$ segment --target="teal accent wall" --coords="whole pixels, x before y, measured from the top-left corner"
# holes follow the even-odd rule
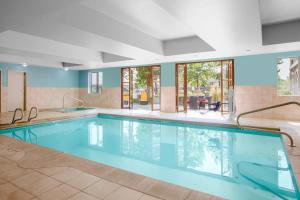
[[[87,88],[88,86],[88,72],[90,71],[86,70],[82,70],[80,71],[79,72],[79,87],[82,88]]]
[[[2,72],[2,85],[6,87],[8,84],[8,71],[11,70],[26,72],[27,72],[27,82],[29,87],[61,87],[78,88],[79,86],[79,71],[72,70],[66,71],[65,71],[61,68],[42,67],[36,66],[32,66],[24,67],[20,64],[2,63],[0,63],[0,68]]]
[[[112,67],[114,68],[105,68],[101,69],[89,70],[80,71],[79,74],[79,84],[80,88],[87,88],[88,86],[88,72],[94,72],[92,71],[99,72],[103,72],[103,87],[106,88],[119,87],[121,84],[120,80],[121,78],[121,68],[117,67]],[[175,63],[162,63],[161,66],[161,85],[164,87],[175,86]]]
[[[268,54],[263,54],[244,56],[240,56],[227,58],[213,59],[215,60],[230,59],[234,59],[235,85],[250,86],[275,86],[277,83],[277,68],[276,70],[277,59],[284,57],[300,56],[300,51],[294,51],[292,52],[287,52]],[[175,86],[175,64],[177,64],[173,62],[171,63],[161,63],[161,86],[166,87]],[[116,87],[120,86],[120,68],[113,67],[115,68],[108,68],[96,70],[93,71],[102,71],[104,80],[103,87]],[[79,83],[80,87],[87,87],[88,71],[81,71],[79,75]],[[203,59],[198,61],[204,61]]]
[[[121,83],[120,81],[121,73],[121,68],[117,67],[113,67],[111,68],[105,68],[101,69],[89,70],[80,71],[79,74],[79,87],[82,88],[87,88],[88,86],[88,72],[102,72],[103,74],[103,88],[107,88],[120,87]]]
[[[296,56],[300,56],[300,51],[296,51],[292,52],[277,53],[269,54],[264,54],[245,56],[239,56],[234,59],[235,85],[268,85],[273,86],[277,85],[277,59],[279,58]]]
[[[177,64],[173,63],[162,63],[161,66],[161,86],[164,87],[170,87],[175,86],[175,65]]]
[[[7,86],[8,82],[8,70],[26,71],[27,75],[28,85],[31,87],[68,87],[75,88],[77,87],[86,88],[88,83],[88,70],[80,71],[71,70],[65,71],[61,68],[56,68],[33,66],[29,66],[25,68],[21,64],[0,63],[0,68],[2,71],[2,81],[3,86]],[[292,52],[287,52],[268,54],[264,54],[244,56],[239,56],[234,58],[235,72],[235,85],[266,85],[275,86],[277,83],[277,74],[276,69],[277,59],[284,57],[300,56],[300,51],[294,51]],[[111,67],[113,68],[108,68],[93,70],[89,71],[99,71],[103,72],[103,87],[105,88],[120,87],[120,67]],[[161,87],[168,87],[175,86],[175,63],[161,63]]]

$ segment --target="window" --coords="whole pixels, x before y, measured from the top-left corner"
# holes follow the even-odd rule
[[[292,57],[288,58],[279,58],[277,64],[277,94],[280,96],[299,96],[300,94],[300,57]]]
[[[88,131],[89,135],[88,134],[89,138],[89,145],[91,146],[98,147],[102,148],[103,146],[103,127],[102,125],[98,125],[93,123],[89,125],[89,133]]]
[[[94,94],[97,93],[101,93],[102,89],[102,72],[89,72],[88,77],[88,93]]]

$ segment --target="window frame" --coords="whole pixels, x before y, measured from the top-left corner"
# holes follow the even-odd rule
[[[88,72],[88,94],[100,94],[102,93],[103,81],[103,73],[101,72]],[[92,81],[93,74],[96,74],[96,82],[97,83],[93,84],[93,79]],[[93,90],[94,85],[96,87],[96,91]],[[100,78],[101,76],[101,80],[100,82]]]
[[[292,93],[290,94],[283,94],[285,91],[280,90],[280,87],[279,80],[277,77],[276,84],[276,96],[279,97],[299,97],[300,95],[300,86],[298,85],[297,88],[298,93],[297,94],[293,94],[293,91],[296,91],[291,88],[298,84],[296,84],[295,84],[291,81],[291,77],[289,77],[289,87],[288,92]],[[279,65],[278,61],[281,60],[289,59],[290,60],[289,73],[290,76],[291,72],[291,65],[294,65],[294,59],[297,60],[297,67],[295,68],[299,68],[295,71],[296,76],[297,74],[296,79],[298,80],[292,80],[295,82],[299,84],[299,80],[298,82],[299,77],[298,72],[299,74],[300,62],[300,56],[296,55],[294,56],[278,57],[276,61],[277,61],[276,68],[277,73],[276,74],[278,78],[279,76]]]

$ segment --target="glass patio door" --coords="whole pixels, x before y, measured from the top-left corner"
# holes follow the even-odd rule
[[[187,112],[188,109],[196,110],[203,109],[207,109],[211,103],[221,102],[221,107],[220,109],[221,113],[224,113],[233,111],[233,99],[234,77],[234,70],[233,72],[234,65],[233,60],[224,60],[220,61],[208,61],[196,63],[192,63],[176,64],[176,106],[177,112]],[[202,81],[205,85],[200,85],[202,79],[207,81]],[[211,78],[207,78],[209,73],[212,74]],[[195,91],[195,88],[201,91]]]
[[[221,112],[224,113],[233,111],[233,97],[234,81],[233,62],[233,60],[224,60],[222,61],[221,62],[221,101],[222,103]]]
[[[132,74],[130,68],[122,68],[121,71],[121,106],[122,108],[126,108],[128,109],[132,108]]]
[[[151,69],[152,73],[151,74],[151,81],[150,81],[152,84],[151,90],[152,94],[152,103],[151,101],[152,106],[152,110],[160,110],[160,97],[161,93],[160,78],[160,67],[159,66],[155,66],[151,67]]]
[[[187,65],[185,64],[177,64],[176,67],[176,108],[177,112],[186,112],[187,110]]]
[[[126,109],[151,110],[160,110],[160,66],[148,66],[146,67],[133,67],[129,68],[129,67],[121,69],[121,81],[122,79],[121,86],[121,107]]]

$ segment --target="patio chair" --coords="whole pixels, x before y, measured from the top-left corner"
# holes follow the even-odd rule
[[[205,112],[200,112],[201,114],[205,114],[211,111],[212,111],[216,112],[220,110],[222,103],[218,101],[219,102],[208,104],[208,110]]]
[[[209,106],[208,110],[210,111],[214,111],[214,112],[218,111],[221,107],[221,102],[217,101],[219,102],[208,104]]]
[[[189,108],[195,110],[199,109],[198,108],[198,97],[196,96],[190,96],[189,99],[189,103],[188,101],[189,105]]]

